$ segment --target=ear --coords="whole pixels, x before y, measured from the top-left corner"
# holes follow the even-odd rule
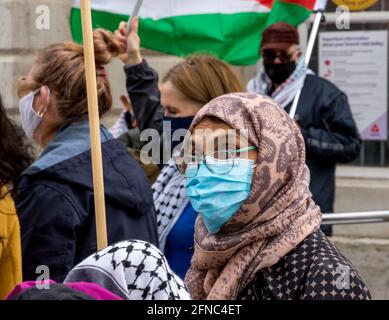
[[[50,93],[50,89],[46,86],[42,86],[40,89],[40,96],[41,96],[43,101],[42,102],[44,105],[47,110],[48,104],[49,106]]]
[[[35,101],[33,102],[37,101],[34,104],[34,108],[38,114],[42,114],[43,115],[46,111],[48,109],[50,96],[50,91],[48,87],[46,86],[42,86],[39,90],[39,95],[37,95]]]

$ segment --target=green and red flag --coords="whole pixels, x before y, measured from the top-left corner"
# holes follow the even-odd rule
[[[142,42],[142,47],[178,56],[184,56],[196,52],[210,53],[229,63],[237,65],[246,65],[255,64],[258,59],[258,52],[262,31],[272,23],[283,21],[295,26],[299,25],[307,19],[313,10],[319,10],[324,9],[327,0],[144,0],[139,14],[140,20],[139,32]],[[93,25],[94,28],[101,27],[112,31],[116,29],[120,21],[127,21],[137,0],[91,0]],[[81,42],[82,38],[79,0],[75,0],[72,10],[70,21],[72,34],[75,41]]]

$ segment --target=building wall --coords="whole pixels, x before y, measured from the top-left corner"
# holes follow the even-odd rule
[[[16,95],[17,83],[17,78],[27,73],[34,59],[34,51],[55,41],[60,41],[69,40],[70,36],[67,13],[69,10],[69,4],[73,1],[65,0],[0,0],[0,28],[1,32],[0,41],[0,93],[2,94],[5,105],[10,111],[10,115],[17,115],[17,110],[18,100]],[[40,5],[47,5],[50,10],[50,30],[38,30],[35,26],[36,15],[35,10]]]

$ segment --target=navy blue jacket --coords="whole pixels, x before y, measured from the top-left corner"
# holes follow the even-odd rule
[[[306,162],[311,174],[310,189],[312,193],[314,201],[318,204],[324,213],[330,213],[334,211],[333,207],[335,194],[335,171],[336,163],[345,163],[353,161],[359,154],[361,142],[357,127],[353,118],[348,101],[347,96],[332,83],[315,75],[307,75],[301,94],[297,109],[295,118],[299,123],[306,145]],[[291,104],[284,109],[289,112]]]
[[[96,234],[89,134],[89,127],[87,121],[75,125],[71,125],[59,132],[46,148],[39,159],[22,174],[15,201],[21,225],[24,280],[34,280],[40,275],[35,273],[38,265],[49,266],[50,278],[58,282],[62,282],[69,270],[96,250]],[[106,212],[109,244],[128,239],[139,239],[158,245],[156,222],[151,189],[141,167],[128,153],[124,144],[110,135],[106,129],[102,127],[102,143]]]

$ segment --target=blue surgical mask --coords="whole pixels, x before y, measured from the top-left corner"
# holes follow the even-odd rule
[[[254,160],[244,159],[238,159],[220,160],[208,157],[207,160],[208,166],[213,165],[219,171],[228,173],[219,174],[211,172],[203,160],[198,168],[194,166],[188,165],[186,173],[186,193],[193,207],[202,217],[208,232],[213,233],[217,233],[225,223],[229,221],[232,217],[239,209],[250,193],[254,164]],[[198,170],[196,174],[191,174],[190,170]],[[224,170],[224,168],[232,168],[231,170]]]
[[[33,138],[33,136],[40,123],[42,122],[43,117],[43,113],[38,114],[33,108],[33,104],[35,96],[40,90],[40,88],[26,95],[20,99],[19,103],[19,107],[22,127],[25,133],[28,138]]]

